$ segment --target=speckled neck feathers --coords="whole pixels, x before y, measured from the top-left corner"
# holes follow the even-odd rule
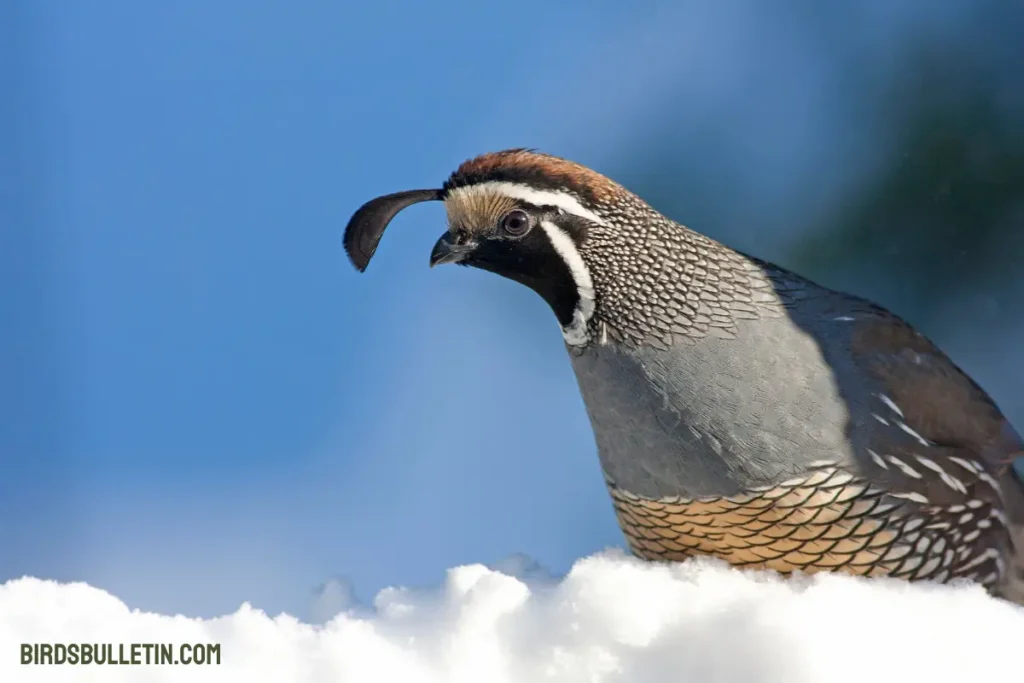
[[[585,220],[569,243],[555,235],[555,246],[570,263],[577,252],[583,264],[574,264],[578,275],[584,265],[587,279],[593,290],[593,311],[577,317],[575,325],[563,329],[568,344],[577,347],[612,341],[634,347],[646,345],[667,349],[676,342],[711,336],[732,337],[737,320],[779,315],[780,302],[766,274],[756,263],[708,238],[666,218],[621,185],[577,163],[520,148],[483,155],[463,163],[445,183],[443,190],[450,198],[467,189],[500,188],[502,192],[533,203],[551,202],[564,214]]]
[[[766,273],[745,257],[664,217],[633,195],[620,195],[617,202],[604,207],[600,214],[611,227],[591,230],[579,250],[592,269],[598,304],[594,325],[597,339],[607,338],[631,346],[650,345],[667,350],[676,342],[696,339],[711,335],[729,338],[734,336],[738,320],[780,315],[780,301]]]

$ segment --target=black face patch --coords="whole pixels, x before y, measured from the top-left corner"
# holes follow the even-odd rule
[[[498,274],[528,287],[539,294],[550,306],[563,327],[571,324],[579,299],[578,289],[568,266],[552,245],[544,231],[538,223],[521,239],[511,239],[495,235],[482,239],[463,264]]]

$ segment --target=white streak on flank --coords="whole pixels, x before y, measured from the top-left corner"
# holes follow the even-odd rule
[[[977,499],[972,499],[967,502],[967,507],[971,509],[977,509],[982,507],[986,504],[984,502]]]
[[[897,492],[888,494],[893,497],[904,499],[923,504],[928,504],[929,502],[925,496],[915,492],[908,492],[904,493]]]
[[[897,466],[902,472],[908,476],[919,479],[923,476],[897,457],[890,455],[886,455],[887,459],[893,464]]]
[[[967,494],[966,487],[962,481],[952,476],[945,472],[940,474],[941,479],[951,488],[963,494]]]
[[[885,419],[877,414],[873,413],[872,412],[872,416],[883,425],[889,426],[889,422]]]
[[[565,262],[569,269],[577,288],[579,300],[573,315],[573,320],[562,331],[567,344],[574,346],[582,346],[589,341],[588,324],[595,310],[595,294],[590,272],[571,237],[555,224],[548,221],[541,221],[540,226],[545,232],[553,247]]]
[[[868,452],[874,462],[878,465],[883,469],[888,469],[888,465],[885,463],[884,459],[871,449],[868,449]]]
[[[980,537],[982,531],[976,529],[964,535],[963,540],[964,542],[968,543],[972,542],[976,540]]]
[[[922,445],[929,446],[932,444],[925,439],[919,434],[914,430],[903,422],[898,422],[898,426],[904,431],[919,441]]]
[[[894,412],[901,418],[904,418],[904,415],[901,410],[889,397],[884,394],[878,394],[878,397]]]
[[[981,466],[975,461],[971,461],[955,456],[951,456],[947,459],[959,465],[970,472],[976,474],[982,471]]]
[[[990,513],[990,517],[997,520],[1002,526],[1007,526],[1007,519],[1005,515],[1001,511],[996,509],[992,509]]]
[[[993,477],[986,472],[978,472],[977,476],[979,480],[984,482],[990,486],[998,495],[1002,500],[1003,494],[1002,489]]]
[[[852,321],[856,320],[852,317],[848,316],[839,316],[834,318],[835,321]]]
[[[958,571],[963,572],[975,568],[988,560],[994,560],[998,558],[998,551],[992,548],[990,548],[975,556],[970,560],[957,568]]]
[[[499,181],[494,181],[452,189],[449,194],[449,198],[456,198],[462,195],[481,193],[497,193],[538,206],[554,206],[570,214],[607,227],[608,223],[581,204],[578,199],[569,193],[563,192],[537,189],[523,184]]]
[[[943,473],[944,471],[939,465],[932,460],[918,455],[919,456],[915,456],[916,460],[927,468],[932,470],[938,473]]]
[[[939,474],[940,477],[945,484],[951,488],[961,493],[967,494],[966,488],[961,481],[950,475],[940,466],[931,459],[920,456],[915,456],[918,461],[924,466]]]

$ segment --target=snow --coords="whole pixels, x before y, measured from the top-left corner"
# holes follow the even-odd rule
[[[832,575],[784,579],[769,573],[736,570],[708,559],[671,566],[646,564],[612,550],[578,561],[566,577],[552,577],[520,557],[492,570],[478,564],[451,569],[442,585],[422,589],[392,588],[380,592],[371,608],[356,604],[347,585],[324,585],[322,610],[344,609],[321,625],[307,624],[287,615],[272,617],[245,604],[233,614],[206,620],[133,611],[113,595],[90,586],[23,578],[0,585],[0,681],[73,681],[416,682],[497,683],[547,681],[661,681],[789,683],[1024,680],[1019,652],[1024,642],[1024,609],[989,597],[978,586],[913,585],[894,580],[864,580]],[[92,666],[20,665],[19,652],[25,643],[221,643],[221,665]]]

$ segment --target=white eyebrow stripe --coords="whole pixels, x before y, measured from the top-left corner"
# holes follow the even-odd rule
[[[537,189],[523,184],[500,181],[492,181],[483,183],[456,188],[449,192],[449,197],[479,193],[494,192],[538,206],[554,206],[570,214],[607,227],[607,223],[596,214],[583,206],[576,197],[564,192]]]

